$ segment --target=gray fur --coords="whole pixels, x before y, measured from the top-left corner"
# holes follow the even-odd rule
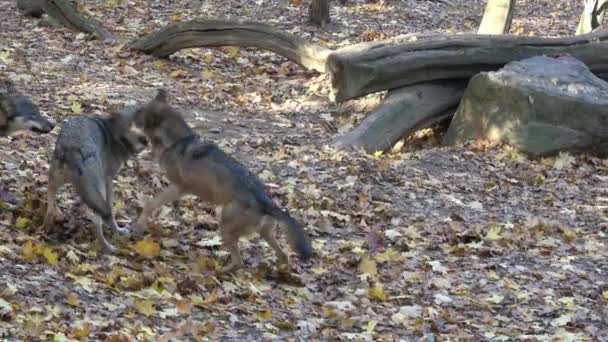
[[[117,113],[114,113],[108,117],[76,117],[69,120],[64,124],[58,137],[50,164],[48,182],[48,206],[43,226],[46,230],[51,225],[57,210],[55,201],[56,193],[65,183],[70,182],[81,199],[95,214],[93,232],[105,251],[112,251],[116,249],[103,237],[102,223],[118,233],[129,234],[128,230],[117,225],[114,219],[112,211],[112,180],[128,159],[142,150],[147,143],[143,135],[132,130],[134,107],[128,107]]]
[[[141,109],[135,116],[135,124],[142,129],[150,141],[153,152],[170,183],[166,189],[147,203],[139,217],[132,227],[134,233],[143,232],[147,227],[149,218],[154,211],[164,205],[177,200],[184,194],[194,194],[202,200],[221,208],[220,229],[224,245],[231,254],[231,262],[223,271],[229,271],[242,267],[243,263],[238,246],[239,237],[258,232],[275,251],[279,264],[289,268],[289,258],[279,245],[274,235],[275,227],[283,228],[288,240],[304,261],[310,259],[313,253],[309,239],[301,224],[292,218],[287,211],[282,210],[273,203],[261,181],[242,164],[212,143],[201,141],[200,137],[189,127],[179,112],[167,104],[165,91],[159,91],[157,97]]]
[[[36,105],[28,97],[18,94],[10,95],[7,93],[0,93],[0,136],[9,136],[21,130],[30,130],[39,133],[48,133],[54,128],[54,124],[41,115]]]

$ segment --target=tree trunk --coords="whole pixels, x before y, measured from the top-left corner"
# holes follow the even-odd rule
[[[311,22],[316,25],[323,27],[330,23],[329,0],[311,0],[311,4],[309,10],[309,17]]]
[[[399,140],[408,136],[418,130],[432,125],[453,116],[466,87],[466,82],[460,81],[435,81],[396,89],[391,89],[378,109],[372,113],[355,129],[339,137],[334,141],[334,145],[340,148],[363,147],[367,152],[372,153],[379,151],[387,151]]]
[[[272,51],[308,69],[312,69],[322,72],[326,72],[326,60],[331,51],[323,47],[310,43],[299,37],[285,32],[268,25],[255,22],[195,19],[185,22],[169,25],[150,34],[140,38],[129,45],[133,48],[158,57],[165,57],[183,49],[201,47],[224,46],[256,47]]]
[[[17,0],[17,4],[19,9],[23,10],[26,14],[34,16],[41,16],[44,12],[50,17],[56,20],[70,29],[96,35],[99,39],[106,40],[117,40],[97,22],[91,18],[87,18],[79,13],[68,0]]]
[[[571,37],[557,38],[526,37],[509,35],[457,35],[428,37],[416,41],[382,46],[377,43],[372,43],[368,49],[365,44],[331,53],[328,59],[328,68],[332,75],[332,95],[336,101],[343,101],[374,92],[401,87],[427,81],[443,79],[467,79],[482,71],[497,70],[510,61],[523,59],[540,55],[558,55],[569,54],[587,64],[594,73],[608,73],[608,31],[600,30],[589,34]]]
[[[513,12],[515,5],[515,0],[488,0],[482,20],[478,30],[478,34],[507,34],[511,25]]]
[[[576,35],[588,33],[599,27],[604,24],[607,19],[606,11],[608,10],[608,0],[587,0],[577,28]]]

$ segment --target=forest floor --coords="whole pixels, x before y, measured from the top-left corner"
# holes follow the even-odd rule
[[[151,100],[157,87],[169,89],[172,104],[181,107],[203,136],[233,154],[263,179],[273,196],[306,225],[316,254],[308,266],[295,262],[295,278],[276,273],[273,252],[257,237],[241,244],[247,268],[234,274],[218,274],[217,267],[226,262],[212,209],[192,196],[164,208],[157,214],[150,235],[137,244],[117,235],[111,238],[122,250],[113,256],[100,253],[88,230],[91,224],[69,186],[59,197],[63,220],[56,223],[62,234],[50,237],[39,229],[46,204],[46,177],[49,155],[61,125],[45,136],[27,133],[0,140],[0,338],[9,341],[54,340],[217,340],[234,341],[289,340],[400,341],[471,340],[608,341],[608,161],[601,159],[563,154],[551,159],[529,160],[506,146],[470,145],[446,148],[437,145],[440,132],[423,131],[393,154],[381,155],[336,151],[326,146],[335,136],[356,126],[381,96],[374,95],[339,106],[328,101],[329,83],[327,76],[309,72],[273,53],[245,48],[191,49],[163,60],[87,38],[81,34],[18,14],[14,1],[0,0],[0,79],[10,79],[58,124],[75,115],[104,114],[110,107]],[[118,35],[129,40],[166,24],[195,17],[248,19],[265,22],[331,48],[413,32],[475,32],[485,8],[482,0],[408,0],[374,3],[357,0],[331,4],[335,30],[326,34],[306,23],[309,3],[298,0],[146,1],[87,1],[85,10]],[[517,1],[512,34],[560,36],[573,34],[582,8],[581,0]],[[122,226],[136,218],[144,202],[165,184],[148,151],[128,163],[115,182],[115,213]]]

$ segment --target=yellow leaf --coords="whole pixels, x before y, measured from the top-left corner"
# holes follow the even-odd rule
[[[576,240],[577,236],[575,231],[571,229],[567,228],[562,228],[562,233],[567,241],[570,242]]]
[[[492,225],[487,233],[485,239],[493,241],[498,240],[503,238],[500,235],[501,231],[501,227],[497,225]]]
[[[266,311],[261,311],[257,312],[257,316],[262,320],[267,321],[271,319],[272,317],[272,311],[270,310],[264,310]]]
[[[159,60],[152,62],[153,67],[158,70],[162,70],[165,66],[163,62]]]
[[[34,246],[32,241],[30,240],[28,240],[24,245],[22,248],[22,256],[23,256],[25,260],[30,261],[34,259],[35,257],[34,250]]]
[[[152,302],[148,300],[136,300],[134,304],[134,308],[140,313],[146,316],[151,316],[156,314],[157,312]]]
[[[572,297],[562,297],[558,299],[559,302],[563,304],[569,308],[574,308],[575,306],[574,298]]]
[[[15,224],[16,228],[21,229],[23,229],[27,227],[30,222],[30,219],[25,217],[18,217],[16,220]]]
[[[366,330],[368,333],[372,333],[374,330],[378,322],[373,320],[367,322]]]
[[[170,77],[175,78],[179,78],[184,76],[184,72],[183,72],[180,70],[176,70],[170,73]]]
[[[383,155],[383,151],[378,150],[374,152],[374,156],[377,157],[379,157]]]
[[[363,274],[368,274],[372,277],[373,277],[377,276],[377,269],[375,261],[371,260],[368,256],[364,256],[361,261],[358,267],[358,271]]]
[[[521,287],[520,286],[508,278],[504,278],[503,281],[505,287],[509,289],[516,290],[517,290]]]
[[[86,323],[82,326],[77,328],[73,328],[71,332],[74,336],[81,338],[83,338],[87,337],[90,333],[90,325],[87,323]]]
[[[78,298],[76,294],[74,293],[70,293],[67,300],[68,304],[72,306],[77,306],[78,302]]]
[[[239,47],[231,46],[230,47],[226,47],[223,49],[225,53],[229,55],[231,57],[236,57],[239,55],[240,49]]]
[[[602,292],[602,296],[606,299],[608,299],[608,290]]]
[[[201,72],[201,77],[205,78],[203,79],[208,79],[212,77],[213,75],[213,71],[209,69],[205,68],[204,71]]]
[[[139,241],[132,246],[133,250],[140,255],[146,257],[152,257],[160,255],[160,245],[154,241],[149,239],[145,239]]]
[[[51,265],[56,265],[58,261],[58,254],[48,247],[42,247],[42,254],[45,258],[47,262]]]
[[[322,310],[324,316],[329,318],[332,317],[336,317],[337,315],[337,313],[333,310],[324,306],[323,305]]]
[[[488,277],[492,279],[497,280],[501,278],[499,276],[495,271],[491,270],[489,271],[488,272]]]
[[[118,211],[123,209],[125,208],[125,204],[122,200],[118,200],[114,202],[113,207],[114,211]]]
[[[81,114],[82,112],[82,107],[80,103],[78,102],[73,102],[72,107],[71,106],[72,111],[76,114]]]
[[[382,286],[375,286],[369,289],[368,290],[368,297],[373,299],[377,299],[381,301],[385,301],[388,299],[387,298],[386,294],[385,294]]]
[[[177,22],[181,21],[181,17],[179,15],[175,14],[170,16],[170,20],[173,22]]]
[[[296,329],[297,326],[294,323],[286,321],[277,321],[273,322],[273,325],[280,329],[285,330],[292,330]]]
[[[211,54],[207,54],[206,56],[205,54],[204,60],[207,64],[211,64],[213,61],[214,60],[214,56]]]

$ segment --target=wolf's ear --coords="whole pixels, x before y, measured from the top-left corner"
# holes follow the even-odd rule
[[[167,93],[165,89],[159,88],[157,91],[156,98],[155,96],[154,101],[165,102],[166,104],[167,100]]]

